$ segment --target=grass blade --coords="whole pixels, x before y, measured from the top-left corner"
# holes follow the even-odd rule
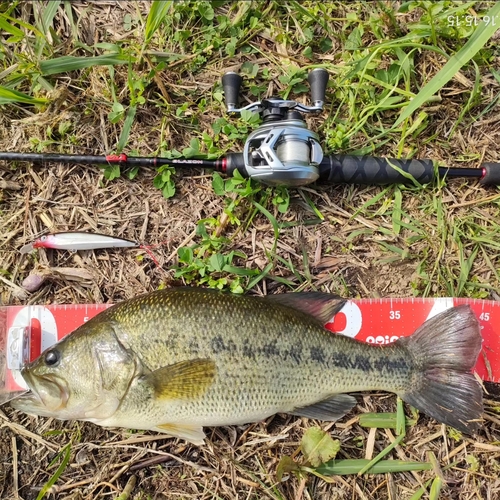
[[[386,428],[397,429],[397,413],[367,413],[365,414],[361,414],[359,418],[359,425],[363,427],[376,428]],[[410,426],[415,425],[416,419],[405,418],[405,426]]]
[[[159,27],[162,21],[165,17],[169,10],[172,4],[172,1],[154,0],[151,6],[146,23],[145,32],[145,44],[147,45]]]
[[[251,279],[248,283],[246,287],[247,290],[251,289],[256,286],[259,282],[267,276],[272,269],[273,267],[273,263],[271,262],[266,265],[266,267],[259,274]]]
[[[61,475],[64,471],[68,464],[70,459],[71,446],[68,443],[55,458],[52,462],[51,466],[62,454],[63,456],[61,463],[51,478],[47,482],[43,487],[39,493],[36,500],[42,500],[51,487],[55,484]]]
[[[464,46],[453,56],[449,60],[445,65],[417,95],[405,109],[401,115],[396,121],[393,127],[395,128],[405,120],[432,96],[442,88],[446,83],[450,81],[457,72],[484,46],[497,30],[496,23],[486,23],[482,20],[476,29]],[[498,19],[500,14],[500,3],[496,3],[488,12],[485,16],[491,19]]]
[[[399,235],[401,230],[402,208],[402,194],[400,189],[396,186],[394,190],[394,207],[392,215],[392,222],[394,234]]]
[[[117,147],[117,153],[121,153],[125,147],[128,141],[133,123],[136,115],[137,107],[135,106],[130,106],[127,112],[123,127],[120,136],[119,141]]]
[[[369,465],[371,461],[367,459],[347,459],[345,460],[333,460],[322,465],[315,469],[318,473],[326,476],[337,475],[345,475],[358,474],[365,469]],[[425,462],[417,462],[397,460],[383,460],[378,462],[369,468],[365,473],[372,474],[379,474],[400,472],[431,470],[433,464]]]
[[[271,224],[273,228],[275,241],[274,242],[271,252],[273,255],[275,252],[277,243],[279,236],[279,227],[275,217],[263,206],[257,202],[253,200],[253,205],[267,217]]]
[[[23,31],[7,21],[3,15],[0,15],[0,29],[9,33],[20,40],[22,40],[25,35]],[[9,41],[12,42],[12,40]]]
[[[429,494],[429,500],[439,500],[440,496],[440,493],[443,485],[443,481],[438,477],[437,477],[433,480]]]
[[[14,18],[6,14],[1,14],[1,18],[5,20],[10,21],[13,23],[18,24],[22,27],[29,31],[33,32],[33,33],[36,37],[43,38],[44,36],[36,27],[19,19]],[[23,32],[23,39],[25,35]],[[8,32],[10,32],[9,29]]]
[[[56,74],[68,72],[100,65],[118,65],[128,63],[131,56],[116,53],[90,57],[85,57],[65,56],[40,62],[40,68],[42,75],[46,76]]]
[[[41,16],[37,21],[38,27],[42,33],[48,33],[52,25],[53,20],[59,8],[60,1],[52,1],[44,3],[40,8],[39,12],[35,9],[37,19],[41,10],[42,13]]]
[[[382,198],[385,196],[389,189],[390,188],[384,188],[384,189],[375,195],[370,198],[364,205],[354,212],[354,214],[350,217],[353,219],[364,211],[371,206],[375,204]]]
[[[43,98],[35,98],[21,92],[7,88],[3,86],[0,86],[0,105],[15,103],[19,103],[35,105],[40,105],[47,104],[50,100]]]
[[[404,409],[402,400],[398,396],[397,402],[396,425],[396,430],[399,435],[392,443],[380,452],[377,456],[372,459],[367,461],[366,465],[358,472],[359,475],[363,474],[373,469],[373,466],[379,463],[388,453],[402,442],[406,434]]]

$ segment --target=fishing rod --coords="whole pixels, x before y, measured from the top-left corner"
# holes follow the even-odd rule
[[[166,165],[182,168],[209,168],[231,176],[236,169],[245,178],[250,177],[268,185],[302,186],[315,182],[334,184],[346,183],[350,184],[383,185],[396,183],[409,184],[415,182],[427,184],[436,178],[464,178],[477,179],[482,185],[500,185],[500,163],[490,162],[481,163],[480,168],[464,168],[434,167],[433,161],[428,159],[398,159],[336,154],[324,155],[318,134],[308,129],[304,115],[312,113],[320,113],[323,109],[329,76],[325,69],[317,68],[308,73],[312,105],[308,106],[293,100],[271,97],[237,108],[242,77],[234,72],[226,73],[222,78],[226,107],[229,114],[240,114],[245,110],[258,113],[263,123],[250,134],[245,143],[243,153],[230,153],[216,160],[189,158],[137,157],[124,154],[102,155],[80,155],[68,154],[0,152],[0,160],[30,162],[37,164],[56,163],[91,165],[118,165],[122,167],[149,167],[156,168]]]

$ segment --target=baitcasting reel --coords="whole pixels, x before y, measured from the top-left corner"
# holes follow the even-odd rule
[[[278,185],[299,186],[309,184],[319,178],[319,166],[323,159],[323,151],[316,133],[308,129],[303,114],[322,112],[329,76],[326,70],[318,68],[311,71],[308,76],[311,92],[312,106],[307,106],[292,100],[287,100],[277,97],[273,97],[238,108],[238,97],[242,80],[241,76],[233,72],[226,73],[222,79],[226,105],[229,113],[234,114],[246,110],[258,113],[264,122],[250,134],[244,145],[243,157],[236,159],[244,162],[244,168],[247,175],[269,185]]]

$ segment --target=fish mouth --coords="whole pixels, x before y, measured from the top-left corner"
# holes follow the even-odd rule
[[[22,411],[26,413],[43,416],[52,416],[46,413],[46,409],[42,401],[36,393],[30,391],[17,397],[9,402],[14,409]]]
[[[65,408],[69,397],[69,393],[65,382],[52,374],[36,375],[22,371],[22,375],[31,391],[22,395],[11,402],[11,405],[15,408],[30,413],[35,413],[42,416],[51,416],[55,413]]]

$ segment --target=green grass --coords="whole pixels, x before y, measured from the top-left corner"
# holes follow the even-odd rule
[[[60,463],[55,471],[44,485],[37,496],[37,500],[41,500],[45,498],[51,487],[56,483],[67,467],[70,461],[71,453],[71,444],[68,444],[61,450],[51,462],[49,466],[50,470],[60,459]]]

